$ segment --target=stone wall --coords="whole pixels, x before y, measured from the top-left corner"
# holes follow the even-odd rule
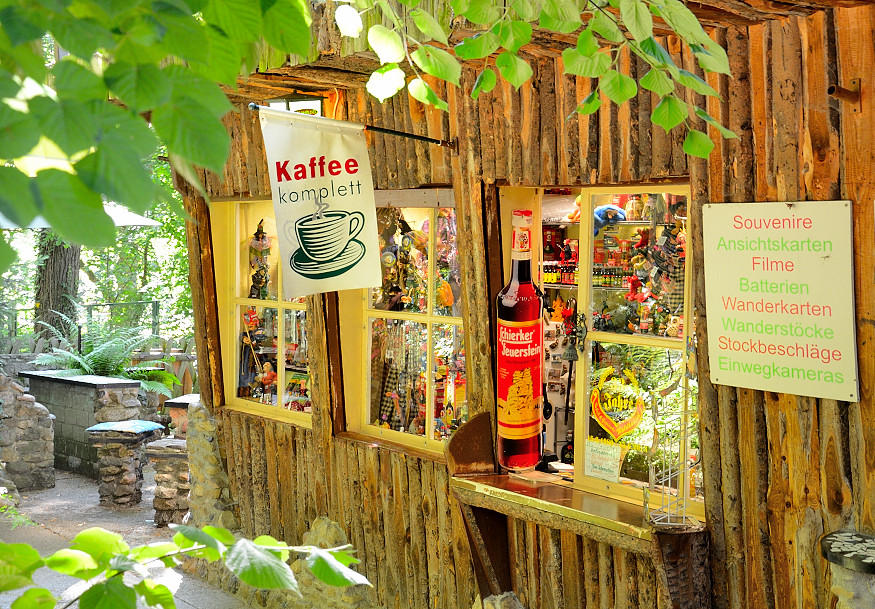
[[[378,609],[372,587],[360,584],[341,588],[328,585],[315,578],[305,565],[305,561],[300,558],[291,563],[291,567],[300,587],[301,596],[286,590],[259,590],[242,583],[219,562],[209,564],[202,560],[189,560],[183,565],[185,570],[206,580],[213,585],[221,588],[237,597],[242,603],[274,609]],[[303,535],[302,545],[311,545],[323,548],[337,547],[347,544],[348,540],[341,526],[322,515],[315,520],[310,530]]]
[[[189,509],[190,480],[188,455],[186,439],[168,438],[149,443],[146,447],[146,454],[150,463],[156,471],[155,478],[156,487],[153,501],[155,526],[162,527],[170,523],[181,524]]]
[[[13,378],[18,377],[21,372],[26,371],[47,370],[52,368],[49,366],[44,366],[33,364],[32,360],[39,354],[35,353],[18,353],[14,354],[0,354],[0,369],[5,374]]]
[[[190,404],[188,412],[188,430],[186,440],[189,453],[190,483],[190,507],[192,523],[197,526],[213,525],[233,530],[240,526],[233,511],[233,504],[230,494],[228,477],[221,458],[217,441],[218,433],[217,422],[200,402]]]
[[[21,376],[29,379],[31,394],[55,416],[55,440],[54,451],[56,468],[81,474],[94,479],[99,479],[97,450],[89,441],[86,429],[97,423],[138,419],[141,414],[141,405],[138,399],[139,382],[99,376],[57,376],[49,372],[22,372]]]
[[[0,374],[0,460],[6,464],[6,477],[13,482],[19,491],[51,488],[55,486],[54,463],[54,437],[53,418],[48,409],[36,401],[33,395],[26,393],[24,388],[10,377]]]

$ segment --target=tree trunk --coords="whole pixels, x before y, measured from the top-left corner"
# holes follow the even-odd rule
[[[75,302],[78,292],[81,246],[66,244],[50,231],[46,229],[41,231],[39,238],[38,258],[41,262],[38,267],[36,282],[36,293],[35,334],[46,336],[50,334],[48,330],[41,322],[56,328],[66,335],[70,330],[58,314],[59,313],[75,321],[76,317]]]

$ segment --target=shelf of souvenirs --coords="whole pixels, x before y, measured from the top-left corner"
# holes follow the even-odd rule
[[[308,373],[308,366],[305,364],[288,364],[288,362],[285,366],[285,370],[288,371],[303,373]]]
[[[550,218],[544,219],[541,223],[541,227],[554,227],[565,228],[572,225],[578,224],[579,220],[558,219]],[[618,220],[607,225],[606,228],[623,225],[628,226],[651,226],[655,223],[649,219],[643,219],[641,220]],[[674,226],[674,222],[661,221],[663,222],[656,222],[656,226],[664,226],[669,227]]]

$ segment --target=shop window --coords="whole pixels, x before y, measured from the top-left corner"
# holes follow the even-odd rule
[[[545,294],[544,437],[546,450],[556,455],[556,462],[549,467],[560,483],[639,504],[646,501],[657,517],[703,516],[701,477],[698,455],[697,389],[694,356],[695,340],[690,293],[687,199],[688,186],[650,188],[501,189],[502,230],[506,232],[513,209],[532,209],[541,221],[537,280]]]
[[[419,207],[414,197],[408,207],[378,207],[377,215],[383,283],[378,288],[340,293],[341,320],[348,429],[408,445],[439,450],[442,442],[467,418],[465,352],[465,339],[460,306],[461,281],[456,240],[456,217],[453,207],[428,205],[435,199],[424,199]]]
[[[227,405],[266,415],[292,419],[308,426],[311,410],[305,298],[282,299],[282,276],[279,272],[279,253],[272,201],[242,202],[214,202],[211,214],[219,310],[225,314],[220,321]]]

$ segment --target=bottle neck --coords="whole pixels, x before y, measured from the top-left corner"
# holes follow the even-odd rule
[[[511,282],[515,281],[518,283],[523,283],[532,282],[531,258],[512,258],[511,263]]]

